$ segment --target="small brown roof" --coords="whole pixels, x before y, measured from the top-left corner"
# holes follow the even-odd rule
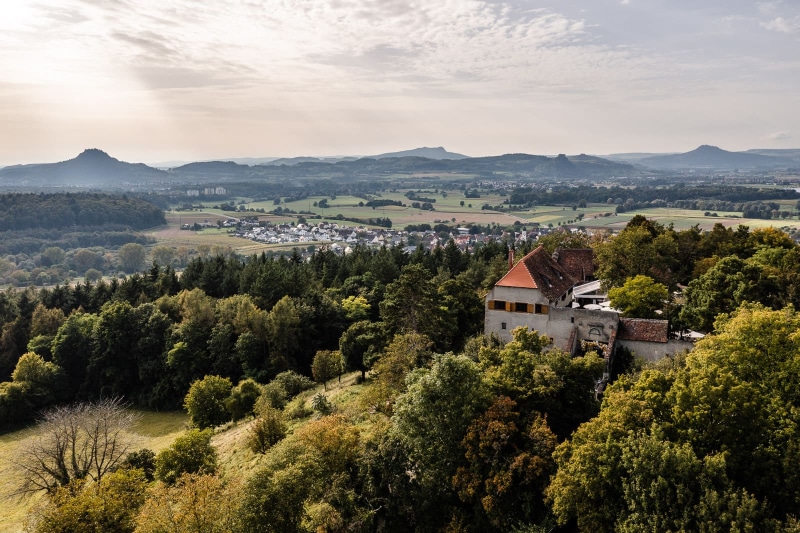
[[[619,322],[618,340],[644,341],[666,343],[668,340],[668,320],[647,319],[625,318],[620,317]]]
[[[594,277],[594,256],[592,248],[584,248],[582,249],[559,249],[554,253],[554,257],[560,266],[576,279],[580,281],[590,279]]]
[[[517,264],[513,266],[503,278],[497,282],[496,286],[538,289],[550,300],[556,300],[578,282],[568,273],[545,251],[543,247],[539,246],[520,260]]]

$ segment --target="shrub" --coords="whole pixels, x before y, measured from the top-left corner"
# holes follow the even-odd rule
[[[256,453],[264,453],[270,448],[276,444],[285,437],[287,431],[287,427],[282,414],[279,410],[271,408],[267,408],[260,418],[256,419],[249,431],[248,444],[251,450]]]
[[[262,393],[262,388],[258,383],[251,379],[247,379],[242,381],[231,391],[231,395],[225,400],[225,405],[233,420],[238,421],[245,417],[254,413],[255,403]]]
[[[184,401],[184,407],[187,411],[192,425],[201,429],[217,426],[230,420],[230,415],[224,401],[230,396],[232,388],[230,379],[217,376],[207,376],[201,380],[193,382]]]
[[[319,393],[312,398],[311,405],[313,410],[323,416],[330,414],[333,410],[333,406],[326,396],[321,393]]]
[[[170,447],[159,453],[156,457],[155,477],[168,484],[174,484],[182,474],[213,474],[216,470],[217,452],[209,442],[213,433],[210,429],[201,430],[193,429],[177,438]]]
[[[301,392],[313,388],[314,384],[312,380],[307,377],[290,370],[279,373],[273,380],[272,383],[276,383],[281,385],[289,398],[292,398]]]
[[[287,397],[286,391],[282,385],[274,381],[262,387],[262,393],[256,401],[255,404],[254,409],[257,416],[261,416],[262,410],[266,408],[282,409],[286,405]]]

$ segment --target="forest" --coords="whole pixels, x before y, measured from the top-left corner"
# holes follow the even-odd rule
[[[630,353],[617,357],[613,384],[598,398],[593,386],[608,368],[593,350],[576,357],[548,346],[550,339],[520,328],[507,345],[483,334],[484,293],[508,270],[508,244],[493,242],[466,254],[454,244],[407,254],[400,248],[357,248],[346,256],[321,248],[306,262],[300,255],[195,258],[181,274],[159,265],[125,279],[0,293],[0,425],[7,430],[38,419],[55,429],[74,412],[116,416],[112,399],[151,409],[187,409],[193,427],[161,453],[125,448],[105,470],[68,473],[20,490],[48,494],[30,517],[28,531],[133,531],[477,531],[799,531],[800,479],[797,475],[800,371],[798,245],[777,229],[726,228],[675,230],[638,216],[619,235],[554,232],[515,251],[518,258],[531,248],[593,247],[598,276],[627,316],[669,318],[672,330],[694,329],[709,334],[690,352],[647,365]],[[230,424],[248,424],[247,452],[257,459],[244,476],[225,476],[210,437]],[[326,395],[328,382],[355,371],[352,400],[345,406]],[[325,386],[306,403],[292,401],[316,382]]]

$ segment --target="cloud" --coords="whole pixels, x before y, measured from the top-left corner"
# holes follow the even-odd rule
[[[783,141],[792,139],[792,137],[788,132],[784,131],[780,131],[772,134],[768,136],[769,141],[770,140],[777,141]]]
[[[800,31],[800,17],[796,17],[789,19],[782,17],[778,17],[769,21],[759,23],[762,27],[768,30],[788,34],[793,34]]]

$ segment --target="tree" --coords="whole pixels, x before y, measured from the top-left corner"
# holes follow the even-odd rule
[[[312,373],[315,381],[323,383],[325,391],[327,391],[327,381],[341,374],[342,370],[342,357],[339,351],[321,350],[316,353],[312,363]]]
[[[294,302],[289,296],[283,296],[269,312],[267,320],[267,327],[272,359],[284,357],[287,363],[292,362],[300,344],[301,326],[300,316]]]
[[[346,320],[356,321],[368,319],[370,308],[370,306],[366,298],[362,296],[351,296],[343,299],[341,303],[342,307],[344,309]]]
[[[264,406],[260,411],[260,415],[249,428],[248,444],[251,450],[256,453],[266,453],[266,451],[279,442],[285,437],[288,429],[281,411],[270,406]]]
[[[63,249],[54,246],[46,248],[42,254],[42,263],[46,266],[58,265],[63,263],[66,255]]]
[[[27,519],[25,531],[29,533],[105,533],[109,532],[122,533],[133,533],[137,528],[137,512],[145,500],[147,481],[142,471],[137,469],[121,469],[104,476],[99,482],[91,483],[75,480],[68,485],[58,488],[51,494],[51,498],[41,507],[34,509]]]
[[[612,306],[617,309],[626,317],[641,318],[653,318],[657,316],[655,311],[663,307],[669,296],[667,287],[661,283],[657,283],[651,278],[642,274],[626,280],[622,287],[611,288],[608,293]]]
[[[681,312],[681,318],[692,327],[707,332],[713,329],[715,319],[719,314],[733,312],[743,301],[756,302],[772,306],[775,302],[778,291],[778,281],[766,271],[763,265],[734,256],[728,256],[720,260],[702,276],[691,281],[685,292],[686,303]]]
[[[431,349],[433,344],[426,336],[416,333],[397,334],[373,366],[374,379],[362,396],[362,401],[371,408],[391,416],[395,398],[406,391],[406,377],[412,370],[429,364],[433,356]]]
[[[168,484],[173,485],[184,474],[215,474],[217,466],[217,452],[210,442],[213,431],[209,429],[202,430],[192,429],[175,439],[172,445],[159,453],[156,457],[156,464],[155,477]]]
[[[449,318],[444,310],[438,304],[439,299],[436,285],[429,271],[419,264],[410,264],[403,268],[402,272],[398,279],[387,286],[384,299],[380,304],[380,316],[391,332],[415,332],[424,334],[436,342],[437,347],[447,348],[449,344],[449,338],[452,328],[446,323]]]
[[[53,362],[63,369],[66,374],[67,385],[65,393],[70,397],[77,394],[79,398],[86,398],[88,391],[78,393],[86,381],[88,361],[93,351],[94,339],[94,332],[99,322],[99,316],[89,313],[73,312],[67,318],[56,334],[52,344],[52,352]]]
[[[665,231],[663,227],[640,217],[634,217],[624,230],[617,235],[595,246],[595,252],[598,265],[597,276],[609,287],[622,286],[627,279],[639,275],[645,275],[668,286],[673,286],[674,280],[673,273],[677,263],[677,245],[673,233]]]
[[[135,272],[139,271],[143,268],[146,256],[146,251],[143,245],[135,243],[127,243],[120,247],[118,254],[121,268],[126,272]]]
[[[175,249],[171,247],[161,245],[153,248],[151,252],[153,259],[153,261],[162,266],[170,266],[175,256]]]
[[[20,494],[30,494],[40,491],[53,492],[75,480],[89,479],[98,482],[121,463],[134,442],[132,428],[136,420],[135,414],[125,408],[120,399],[108,399],[95,403],[79,403],[74,405],[57,407],[46,412],[38,424],[36,436],[14,461],[24,480],[16,492]]]
[[[475,418],[487,408],[490,400],[479,369],[475,363],[464,356],[442,355],[435,356],[430,369],[416,369],[409,375],[407,392],[398,398],[392,418],[394,436],[407,451],[409,463],[406,468],[414,478],[421,513],[430,513],[430,520],[436,521],[449,518],[444,508],[453,497],[452,479],[464,459],[462,442]]]
[[[90,269],[97,269],[102,267],[102,257],[96,253],[86,248],[83,248],[76,251],[72,256],[75,267],[79,274],[85,273]]]
[[[191,532],[204,533],[226,533],[239,530],[239,519],[237,502],[242,498],[241,484],[235,480],[226,482],[217,476],[206,474],[183,474],[174,485],[157,485],[151,489],[142,507],[137,520],[137,533]]]
[[[258,383],[251,379],[247,379],[241,381],[238,385],[231,390],[231,394],[225,401],[226,408],[234,421],[240,420],[246,416],[253,414],[256,401],[262,393],[262,387]]]
[[[463,441],[467,463],[459,467],[452,483],[462,500],[473,505],[474,515],[471,520],[472,524],[487,530],[489,525],[497,530],[508,531],[516,524],[537,522],[544,517],[543,492],[556,466],[551,456],[558,441],[542,416],[535,416],[533,421],[527,428],[514,401],[507,397],[502,396],[497,398],[487,411],[471,424]]]
[[[339,348],[346,370],[361,370],[362,381],[365,377],[366,371],[371,367],[374,360],[383,349],[387,341],[387,333],[385,324],[372,322],[364,320],[352,324],[342,335],[339,342]]]
[[[663,531],[732,530],[734,521],[743,530],[774,530],[776,521],[784,522],[800,503],[800,485],[793,466],[800,458],[797,411],[800,400],[793,384],[800,380],[800,342],[796,334],[800,319],[793,309],[774,311],[749,303],[718,322],[718,332],[703,339],[685,359],[685,365],[662,365],[656,370],[646,370],[637,377],[622,377],[605,392],[600,415],[583,424],[554,453],[558,469],[547,491],[553,511],[562,524],[575,519],[581,531]]]
[[[230,420],[231,416],[225,403],[231,393],[232,387],[231,381],[227,378],[212,375],[193,382],[184,400],[184,407],[187,411],[192,425],[200,429],[212,427],[222,424]]]

